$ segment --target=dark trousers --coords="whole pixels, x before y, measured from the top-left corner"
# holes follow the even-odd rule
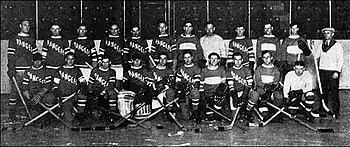
[[[326,105],[330,110],[333,114],[334,113],[339,116],[340,105],[339,94],[339,77],[335,79],[332,76],[335,71],[321,70],[319,70],[320,72],[321,88],[322,86],[323,93],[321,96],[322,99],[324,99]]]

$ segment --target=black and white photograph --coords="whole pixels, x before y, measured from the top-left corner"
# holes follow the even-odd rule
[[[299,1],[295,0],[269,1],[247,0],[240,1],[220,0],[93,0],[52,1],[40,0],[7,0],[1,2],[1,146],[350,146],[350,1],[342,0]]]

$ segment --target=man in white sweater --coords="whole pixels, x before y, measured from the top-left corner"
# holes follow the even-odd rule
[[[339,111],[340,107],[339,94],[339,78],[342,67],[344,62],[343,55],[343,49],[342,45],[333,38],[335,30],[334,28],[323,28],[322,31],[324,35],[324,39],[322,43],[317,45],[313,51],[315,59],[320,58],[319,67],[321,86],[323,93],[321,97],[322,99],[323,108],[330,114],[337,119],[340,115]]]
[[[306,110],[306,115],[312,118],[312,117],[318,117],[318,113],[313,111],[319,108],[319,105],[314,105],[314,101],[315,97],[313,92],[312,91],[312,78],[311,74],[307,71],[305,71],[305,63],[302,61],[296,61],[294,65],[294,70],[287,73],[285,77],[283,88],[283,94],[285,99],[289,106],[288,109],[291,110]]]

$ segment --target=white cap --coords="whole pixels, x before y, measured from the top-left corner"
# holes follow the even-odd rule
[[[335,32],[335,29],[330,27],[328,27],[323,29],[322,28],[322,32],[327,31]]]

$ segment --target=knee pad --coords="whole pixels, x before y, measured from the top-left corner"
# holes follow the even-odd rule
[[[56,97],[51,93],[47,93],[47,95],[46,93],[42,99],[42,102],[46,105],[51,107],[52,106],[54,105]]]
[[[110,89],[106,90],[106,91],[109,97],[109,99],[116,99],[117,95],[116,91],[113,89]]]

